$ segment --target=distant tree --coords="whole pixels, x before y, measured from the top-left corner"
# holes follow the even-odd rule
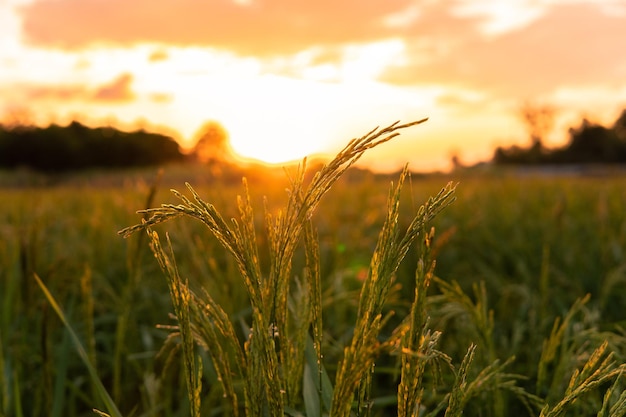
[[[527,103],[520,108],[520,116],[528,131],[531,141],[531,146],[537,148],[537,144],[542,145],[542,142],[546,135],[550,133],[553,129],[556,112],[555,108],[549,105],[535,105]]]
[[[582,163],[605,163],[626,162],[625,155],[626,142],[620,143],[616,130],[592,123],[585,119],[579,128],[570,128],[569,132],[570,136],[570,141],[568,146],[560,152],[568,156],[567,160],[571,162]]]
[[[450,160],[454,170],[459,170],[465,167],[458,153],[454,151],[451,155]]]
[[[544,162],[547,151],[544,145],[544,139],[552,130],[554,126],[554,121],[556,112],[555,108],[549,105],[534,105],[527,103],[520,109],[520,115],[529,133],[531,145],[526,154],[524,163],[531,164],[536,164]]]
[[[209,121],[200,128],[197,135],[196,143],[192,152],[198,160],[204,163],[211,164],[231,163],[233,159],[233,152],[230,145],[228,133],[222,125],[215,121]]]
[[[614,131],[618,139],[619,140],[625,143],[626,143],[626,109],[624,109],[621,114],[615,122],[612,128]]]
[[[532,160],[534,160],[533,155],[537,151],[529,151],[534,147],[528,148],[523,148],[517,145],[514,145],[507,148],[499,147],[496,148],[493,159],[494,163],[499,164],[505,165],[512,164],[527,164],[536,163]]]
[[[508,148],[498,147],[494,153],[493,160],[494,164],[549,164],[626,163],[626,110],[624,110],[614,124],[610,127],[601,126],[584,119],[579,127],[569,129],[570,141],[565,147],[549,150],[543,148],[541,141],[542,135],[551,129],[550,118],[550,111],[541,110],[535,111],[527,108],[523,112],[531,133],[531,145],[527,148],[514,145]]]

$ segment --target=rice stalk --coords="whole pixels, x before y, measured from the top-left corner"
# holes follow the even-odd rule
[[[494,321],[493,310],[488,308],[488,304],[486,288],[484,282],[473,286],[474,297],[476,301],[474,302],[470,296],[466,294],[457,282],[450,283],[438,278],[434,278],[441,293],[443,294],[439,297],[447,302],[442,308],[445,320],[449,320],[455,316],[464,315],[469,316],[479,339],[475,342],[485,347],[485,362],[490,363],[497,359],[493,340]]]
[[[179,325],[180,333],[182,340],[182,346],[184,362],[184,371],[186,376],[191,413],[192,417],[200,417],[201,398],[200,397],[202,382],[201,378],[202,372],[202,363],[200,358],[196,355],[195,350],[194,340],[191,328],[191,311],[192,298],[188,287],[188,283],[183,283],[178,271],[175,261],[172,255],[173,252],[168,235],[167,240],[170,256],[166,254],[161,245],[157,234],[148,230],[151,248],[161,268],[168,275],[168,283],[175,312]]]
[[[141,210],[148,218],[140,224],[123,229],[119,233],[126,237],[136,231],[182,216],[192,217],[204,223],[227,251],[234,257],[247,291],[252,309],[252,325],[244,345],[245,365],[244,392],[247,415],[261,415],[280,416],[286,407],[298,404],[299,387],[295,379],[290,379],[290,375],[303,375],[305,364],[305,330],[312,324],[314,335],[313,347],[317,354],[318,394],[323,397],[324,389],[321,356],[321,293],[319,281],[319,258],[310,219],[321,198],[341,175],[361,157],[364,152],[397,136],[399,130],[424,122],[423,120],[402,125],[395,123],[383,129],[376,128],[361,138],[352,140],[335,158],[316,173],[309,185],[304,187],[305,159],[294,177],[290,177],[291,186],[286,209],[272,216],[266,208],[266,231],[269,243],[270,259],[269,273],[261,274],[253,212],[245,179],[243,183],[245,194],[238,198],[239,219],[227,222],[213,205],[206,203],[188,183],[193,200],[174,190],[174,194],[182,203],[177,205],[164,204],[160,208]],[[301,318],[290,315],[288,305],[292,286],[291,263],[295,249],[304,233],[306,260],[307,289],[312,291],[313,308]],[[446,187],[439,196],[423,207],[399,244],[400,252],[382,256],[392,258],[378,274],[388,279],[395,269],[423,224],[452,200],[453,187]],[[363,304],[361,330],[369,323],[381,321],[368,317],[368,307]],[[384,300],[379,296],[375,310],[381,310]],[[349,405],[354,388],[349,395],[341,400]],[[213,350],[214,341],[206,345]],[[394,215],[397,221],[397,200]],[[401,181],[408,175],[406,168]],[[380,252],[386,253],[381,246]]]
[[[416,273],[415,295],[408,318],[408,323],[401,327],[400,345],[401,351],[401,374],[397,392],[398,412],[398,417],[408,417],[419,415],[419,410],[423,387],[422,382],[426,364],[429,360],[439,357],[439,352],[435,349],[438,339],[438,333],[430,334],[426,329],[428,319],[426,308],[426,294],[434,273],[435,261],[430,259],[430,252],[431,244],[434,234],[434,227],[428,234],[424,233]]]
[[[323,339],[322,316],[322,291],[320,269],[320,259],[318,239],[313,226],[312,222],[308,219],[304,231],[304,241],[306,261],[307,281],[307,288],[310,299],[310,319],[313,336],[307,336],[307,344],[305,347],[305,366],[303,372],[306,372],[306,367],[308,364],[310,373],[316,372],[318,375],[311,375],[312,380],[318,382],[313,384],[317,392],[317,412],[313,412],[310,416],[321,416],[322,405],[324,405],[326,411],[330,411],[330,404],[331,396],[328,391],[330,383],[323,367],[322,343]],[[311,349],[315,354],[315,361],[311,360]],[[305,406],[307,397],[305,395]],[[305,377],[305,381],[310,380]],[[326,379],[327,384],[323,384]]]
[[[190,306],[192,327],[196,342],[209,352],[217,375],[217,380],[222,384],[224,391],[224,397],[229,404],[231,414],[236,417],[239,412],[239,401],[234,386],[233,376],[240,378],[245,378],[245,357],[234,329],[226,313],[213,299],[207,292],[203,292],[202,297],[195,296]]]
[[[454,200],[454,187],[450,184],[443,188],[436,197],[432,197],[420,208],[402,237],[400,235],[398,219],[400,194],[403,184],[409,173],[405,166],[395,189],[390,190],[386,219],[379,236],[378,242],[371,260],[369,271],[361,290],[357,315],[357,320],[351,342],[344,350],[344,355],[337,374],[331,409],[331,416],[349,416],[353,396],[363,379],[367,383],[366,373],[370,371],[381,346],[378,340],[378,334],[384,322],[382,311],[395,272],[414,241],[423,229],[424,225]]]
[[[622,389],[620,393],[620,384],[624,372],[620,372],[613,384],[606,392],[604,396],[602,409],[598,412],[597,417],[621,417],[626,415],[626,390]],[[614,395],[619,395],[619,396],[611,406],[611,400]]]
[[[552,408],[548,403],[541,411],[540,417],[556,417],[564,415],[569,407],[586,394],[596,389],[604,383],[614,378],[619,378],[626,369],[626,364],[617,365],[613,358],[614,353],[608,351],[608,341],[604,341],[598,348],[596,348],[584,365],[582,369],[576,369],[571,377],[563,398]],[[625,405],[617,405],[615,413]]]
[[[445,412],[445,417],[457,417],[462,416],[465,405],[470,398],[467,379],[468,379],[469,368],[474,357],[476,346],[472,344],[468,349],[466,354],[464,357],[456,376],[455,382],[448,397],[448,405]]]
[[[465,315],[470,317],[474,329],[478,338],[472,343],[478,343],[483,349],[483,364],[493,364],[497,359],[496,348],[495,348],[493,335],[494,329],[494,312],[489,307],[486,287],[484,281],[473,285],[473,290],[475,302],[463,291],[457,282],[449,283],[440,279],[435,279],[442,294],[442,298],[447,301],[442,310],[448,315],[447,320],[456,315]],[[494,415],[499,416],[504,415],[504,400],[501,394],[501,390],[497,390],[491,400]]]
[[[551,393],[553,398],[559,390],[559,384],[567,370],[566,365],[569,359],[573,353],[567,350],[572,348],[566,343],[566,333],[569,328],[574,317],[587,304],[590,299],[590,295],[588,294],[584,297],[577,300],[572,306],[564,318],[557,317],[554,322],[550,335],[543,343],[540,360],[539,360],[536,386],[538,394],[545,391]],[[548,380],[551,374],[551,380]]]
[[[505,368],[512,362],[513,358],[503,363],[497,360],[483,369],[474,378],[470,374],[471,366],[474,360],[477,345],[471,343],[456,373],[455,381],[449,392],[435,409],[428,413],[426,417],[434,417],[445,407],[445,417],[460,417],[471,400],[493,391],[508,391],[512,393],[526,405],[530,415],[533,415],[532,406],[537,407],[542,403],[540,398],[528,393],[523,389],[517,386],[517,382],[522,376],[504,372]]]

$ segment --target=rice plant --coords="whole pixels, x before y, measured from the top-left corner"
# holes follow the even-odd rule
[[[355,394],[366,393],[376,358],[392,346],[400,352],[408,369],[419,369],[423,360],[412,358],[423,353],[433,355],[437,335],[425,335],[424,294],[432,268],[424,265],[418,274],[417,294],[412,311],[412,322],[402,323],[390,340],[380,343],[380,331],[388,319],[383,316],[383,308],[397,268],[428,221],[454,200],[454,188],[450,183],[420,208],[405,231],[400,230],[398,221],[401,189],[408,175],[408,169],[404,169],[395,188],[390,191],[386,217],[361,292],[352,342],[346,347],[332,387],[323,364],[323,330],[319,254],[312,218],[318,203],[334,182],[368,150],[391,139],[404,129],[425,120],[402,125],[395,123],[384,129],[375,129],[359,139],[353,140],[331,161],[315,174],[310,184],[305,185],[306,158],[296,174],[289,176],[290,186],[286,208],[276,213],[265,212],[265,225],[270,255],[269,271],[261,271],[254,216],[245,180],[243,197],[238,198],[239,219],[225,220],[214,206],[204,201],[191,186],[186,185],[193,199],[173,190],[181,205],[164,204],[159,208],[140,211],[151,217],[139,224],[120,231],[124,237],[144,228],[149,233],[152,249],[168,277],[182,340],[192,415],[199,413],[200,374],[192,338],[208,351],[223,388],[229,412],[237,416],[242,406],[234,386],[243,380],[243,410],[248,416],[297,414],[302,410],[319,415],[348,416],[352,412]],[[204,223],[235,260],[247,291],[252,312],[251,322],[243,344],[226,313],[208,293],[194,294],[179,274],[168,236],[168,251],[162,248],[158,234],[152,229],[155,225],[182,216],[194,218]],[[406,415],[412,415],[419,387],[409,380],[413,377],[405,371],[400,385],[399,400]],[[293,256],[299,244],[303,245],[306,258],[304,283],[294,278],[291,269]],[[425,346],[422,339],[431,340]],[[357,415],[363,411],[359,405]]]

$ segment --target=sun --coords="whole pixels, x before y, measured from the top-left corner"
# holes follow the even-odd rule
[[[230,144],[234,152],[241,157],[255,159],[270,164],[276,164],[297,161],[307,156],[323,151],[318,145],[320,132],[310,127],[303,127],[304,122],[300,123],[293,118],[284,120],[275,120],[269,119],[265,120],[261,117],[248,117],[244,123],[226,125],[230,139]]]
[[[222,103],[224,109],[229,108],[221,114],[220,120],[228,132],[232,149],[241,157],[255,159],[272,164],[301,160],[306,156],[324,152],[328,147],[330,127],[327,121],[330,112],[335,112],[331,104],[329,86],[313,82],[299,82],[279,77],[260,77],[254,82],[239,86],[239,91],[246,91],[238,96],[234,92],[229,103]]]

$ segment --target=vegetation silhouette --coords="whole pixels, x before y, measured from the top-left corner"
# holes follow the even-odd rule
[[[53,173],[95,168],[121,168],[156,165],[172,162],[182,161],[187,158],[173,138],[163,135],[139,130],[131,132],[124,132],[111,127],[90,128],[74,120],[67,127],[54,124],[44,128],[32,126],[12,126],[0,125],[0,167],[7,169],[26,167],[34,170]]]
[[[231,146],[228,132],[218,121],[208,121],[200,128],[196,134],[195,144],[190,155],[192,159],[206,165],[212,176],[216,178],[223,178],[229,173],[234,174],[238,174],[239,172],[236,154]]]
[[[209,121],[196,133],[195,146],[188,152],[183,151],[175,139],[166,135],[139,130],[127,132],[111,127],[89,128],[76,120],[65,126],[54,124],[42,128],[23,124],[0,124],[0,169],[26,168],[45,173],[63,173],[91,169],[114,169],[162,165],[179,162],[198,162],[207,166],[213,177],[225,180],[231,177],[238,179],[244,169],[260,176],[267,175],[268,167],[239,160],[231,147],[227,130],[217,121]],[[521,108],[521,116],[528,129],[531,141],[527,147],[517,145],[496,148],[490,162],[494,165],[505,166],[509,165],[526,166],[586,164],[626,164],[626,108],[611,127],[606,127],[583,119],[580,125],[569,129],[569,140],[567,145],[559,148],[547,149],[542,140],[553,124],[554,109],[547,107],[533,107],[528,105]],[[457,158],[455,167],[462,166]]]
[[[540,133],[545,132],[545,129],[535,129],[531,126],[531,145],[526,148],[516,145],[507,148],[499,147],[495,150],[492,162],[497,165],[555,165],[578,164],[621,164],[626,163],[626,108],[611,127],[606,127],[583,119],[579,127],[569,128],[569,140],[567,145],[559,148],[549,149],[544,146]],[[527,122],[531,124],[531,118]]]
[[[229,136],[227,131],[219,122],[213,121],[209,121],[201,127],[196,135],[195,144],[193,154],[199,161],[210,164],[217,164],[227,162],[232,162],[234,159],[234,152],[230,144]]]

